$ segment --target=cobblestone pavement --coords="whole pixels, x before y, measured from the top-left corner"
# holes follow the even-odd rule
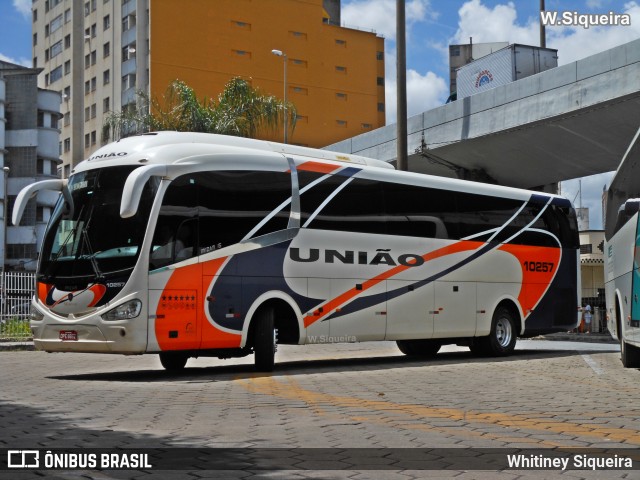
[[[432,361],[416,361],[402,356],[392,342],[297,347],[283,346],[278,353],[275,373],[261,374],[252,371],[252,357],[227,361],[205,358],[190,360],[183,374],[170,374],[162,370],[156,355],[135,357],[77,354],[50,354],[30,351],[0,352],[0,447],[13,449],[100,448],[205,448],[238,447],[259,454],[262,448],[283,448],[273,454],[286,455],[292,448],[363,449],[371,458],[355,462],[369,468],[343,470],[333,456],[307,459],[306,470],[252,470],[249,465],[232,470],[162,471],[155,469],[140,471],[0,471],[0,478],[109,479],[149,478],[176,479],[218,478],[257,479],[386,479],[439,478],[473,479],[604,478],[640,478],[640,470],[472,470],[463,460],[457,470],[410,470],[411,462],[402,462],[403,470],[381,470],[386,449],[459,449],[463,456],[478,449],[633,448],[635,457],[640,459],[640,370],[622,368],[616,345],[537,341],[520,341],[516,354],[507,358],[475,358],[465,348],[447,347]]]

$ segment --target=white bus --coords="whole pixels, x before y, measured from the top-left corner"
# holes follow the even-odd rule
[[[640,128],[626,152],[608,190],[606,202],[605,233],[605,291],[607,310],[607,323],[609,332],[620,341],[622,363],[626,367],[640,368],[640,362],[640,226],[639,221],[640,199]]]
[[[468,345],[475,354],[503,356],[513,351],[516,338],[575,328],[578,303],[578,239],[575,214],[569,201],[554,195],[398,171],[384,162],[361,157],[261,141],[206,134],[163,132],[130,137],[103,147],[73,170],[68,180],[49,180],[28,186],[17,197],[12,221],[17,224],[28,199],[44,188],[62,191],[47,227],[39,260],[31,326],[36,348],[51,352],[158,353],[165,369],[182,369],[189,357],[212,356],[224,358],[254,354],[257,369],[271,371],[277,344],[394,340],[406,355],[431,356],[444,344]]]

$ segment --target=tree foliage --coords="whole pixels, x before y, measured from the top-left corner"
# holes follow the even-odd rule
[[[112,112],[107,115],[103,126],[102,141],[116,140],[129,136],[146,132],[167,130],[212,133],[255,138],[259,133],[276,131],[284,121],[286,115],[291,133],[295,127],[296,111],[294,104],[284,102],[272,95],[266,95],[250,85],[248,81],[237,76],[228,82],[216,101],[210,98],[198,99],[193,89],[181,80],[176,80],[170,84],[162,98],[151,97],[144,92],[138,90],[135,106],[130,104],[118,112]]]

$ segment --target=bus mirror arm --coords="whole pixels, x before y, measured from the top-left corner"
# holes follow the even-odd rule
[[[623,209],[625,214],[630,216],[640,211],[640,198],[631,198],[633,199],[628,199],[621,208],[622,211]]]
[[[128,176],[124,185],[120,209],[120,216],[123,218],[129,218],[135,215],[137,211],[144,186],[151,177],[155,176],[166,177],[168,169],[166,165],[148,165],[136,169]]]
[[[12,216],[12,222],[14,226],[19,225],[21,219],[27,204],[30,199],[36,196],[39,191],[44,190],[63,192],[65,199],[70,200],[70,195],[66,187],[67,183],[67,179],[53,179],[49,180],[45,180],[28,185],[20,191],[15,201]]]

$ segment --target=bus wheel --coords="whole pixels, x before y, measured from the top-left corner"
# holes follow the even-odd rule
[[[622,363],[625,368],[640,368],[640,348],[629,344],[622,339],[620,341],[621,355],[621,359]]]
[[[395,342],[402,353],[408,356],[431,357],[435,356],[441,347],[441,343],[433,340],[399,340]]]
[[[516,323],[510,310],[504,306],[500,306],[496,310],[493,315],[491,331],[489,336],[473,338],[470,344],[470,349],[474,354],[482,356],[504,356],[513,352],[517,340]]]
[[[161,352],[159,355],[160,361],[162,365],[166,370],[171,371],[176,371],[184,369],[188,359],[188,357],[186,354],[178,352]]]
[[[270,308],[265,308],[260,311],[256,320],[253,337],[254,360],[256,371],[267,372],[273,371],[275,360],[275,354],[277,350],[277,332],[274,327],[274,310]]]

